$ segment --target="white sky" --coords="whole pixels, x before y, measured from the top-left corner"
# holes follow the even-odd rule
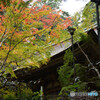
[[[80,11],[82,7],[83,8],[86,4],[87,3],[91,0],[66,0],[66,2],[62,2],[60,9],[64,10],[65,11],[69,12],[70,15],[72,15],[76,12]]]

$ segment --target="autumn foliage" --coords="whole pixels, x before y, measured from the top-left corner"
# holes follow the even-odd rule
[[[0,66],[2,67],[0,67],[2,74],[4,74],[8,72],[13,73],[12,69],[15,68],[23,68],[35,66],[39,67],[42,64],[48,61],[48,55],[49,57],[48,49],[44,49],[49,45],[53,45],[51,44],[54,43],[55,38],[59,38],[62,33],[62,30],[66,29],[67,27],[71,25],[71,18],[69,17],[65,18],[61,18],[61,13],[63,13],[62,11],[58,11],[51,8],[51,7],[44,4],[41,6],[37,5],[39,4],[37,3],[42,1],[34,2],[34,4],[30,7],[26,7],[25,4],[27,3],[22,0],[11,0],[9,6],[5,6],[5,5],[1,3],[0,8]]]

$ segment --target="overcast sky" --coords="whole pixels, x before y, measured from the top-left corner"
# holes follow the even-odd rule
[[[66,2],[62,2],[61,7],[60,5],[60,9],[64,10],[65,11],[69,12],[69,14],[73,15],[74,13],[81,10],[81,8],[85,6],[86,4],[87,3],[91,0],[66,0]]]

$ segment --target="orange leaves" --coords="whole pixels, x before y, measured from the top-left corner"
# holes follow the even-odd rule
[[[59,38],[59,34],[55,33],[57,32],[51,31],[50,35],[53,37]]]
[[[15,32],[16,36],[20,37],[18,36],[23,36],[23,33],[21,32],[16,32],[16,34]]]
[[[44,48],[51,44],[58,41],[57,37],[58,38],[60,39],[62,33],[63,34],[62,30],[66,28],[70,25],[71,25],[71,18],[62,18],[61,15],[62,11],[59,11],[55,10],[48,6],[44,4],[45,5],[41,5],[37,3],[36,5],[31,7],[26,7],[27,3],[25,6],[23,0],[11,0],[10,3],[10,5],[5,7],[1,4],[1,9],[0,9],[2,13],[4,14],[0,15],[0,37],[2,38],[0,41],[0,50],[2,51],[0,54],[2,56],[5,58],[6,54],[7,56],[8,57],[4,63],[6,63],[6,64],[12,61],[21,61],[17,63],[20,65],[18,66],[25,66],[29,65],[30,62],[27,61],[27,57],[30,61],[33,61],[32,64],[34,63],[35,67],[37,65],[38,67],[38,60],[40,63],[41,57],[47,61],[48,60],[44,54],[48,51]],[[38,0],[38,2],[41,2],[41,0]],[[41,56],[39,55],[40,53],[41,55]],[[24,61],[21,60],[24,59]],[[10,53],[9,51],[10,49]]]
[[[19,13],[20,11],[21,10],[15,9],[16,13]]]
[[[61,16],[62,11],[58,11],[53,9],[49,6],[45,5],[45,4],[40,7],[37,6],[29,8],[24,8],[22,11],[22,7],[18,9],[17,7],[19,6],[16,4],[18,4],[22,3],[24,1],[22,0],[11,0],[11,5],[12,3],[11,7],[8,7],[4,8],[3,5],[1,7],[3,12],[3,9],[7,9],[7,14],[3,15],[0,15],[0,26],[2,26],[2,30],[0,27],[0,32],[2,32],[6,29],[5,28],[6,25],[9,31],[7,32],[13,33],[17,26],[18,28],[16,32],[15,30],[16,37],[13,38],[15,38],[19,36],[19,37],[23,35],[19,32],[22,27],[23,32],[25,28],[25,31],[29,31],[29,27],[31,33],[25,32],[28,34],[34,34],[32,35],[36,34],[36,32],[43,29],[47,29],[51,28],[52,30],[51,35],[56,37],[58,38],[59,36],[57,32],[59,32],[64,29],[65,29],[69,26],[70,26],[72,22],[71,23],[71,18],[68,18],[62,19]],[[12,5],[16,2],[15,8],[14,5]],[[55,33],[54,29],[57,30]],[[38,1],[41,2],[41,1],[42,0]],[[5,25],[5,26],[2,25],[6,24]],[[20,25],[21,23],[22,25],[22,26]],[[17,5],[17,6],[16,8],[16,5]],[[11,12],[10,10],[11,8]]]
[[[51,7],[44,4],[40,10],[40,11],[47,10],[45,11],[49,10],[53,10],[52,9]]]
[[[69,26],[73,26],[72,25],[71,17],[66,17],[68,18],[64,18],[66,19],[61,22],[63,22],[62,25],[63,29],[65,29]]]
[[[2,25],[1,21],[0,23],[0,27]]]
[[[11,0],[11,3],[13,3],[17,0]]]
[[[0,50],[9,50],[9,45],[6,43],[4,44],[0,47]],[[1,41],[0,43],[1,45]]]
[[[0,11],[3,11],[5,8],[3,4],[1,2],[0,7]]]
[[[29,8],[28,7],[23,9],[22,11],[22,7],[18,9],[18,4],[22,3],[24,1],[22,0],[11,0],[11,5],[12,3],[11,7],[6,7],[6,8],[1,5],[1,10],[6,9],[5,11],[7,11],[7,14],[3,15],[0,15],[0,32],[4,32],[6,25],[8,29],[7,28],[8,34],[12,34],[10,33],[14,32],[14,37],[15,35],[14,39],[18,38],[19,37],[23,37],[23,34],[19,31],[25,31],[27,35],[34,34],[32,35],[39,33],[37,32],[43,29],[46,29],[44,30],[51,28],[51,33],[50,35],[54,37],[58,37],[57,38],[61,35],[57,33],[61,33],[61,30],[65,29],[69,26],[70,26],[72,22],[71,23],[71,19],[70,17],[68,18],[64,18],[66,19],[61,18],[61,15],[62,11],[58,11],[51,8],[51,7],[44,4],[45,5],[41,5],[41,7],[36,6]],[[15,2],[17,3],[15,6],[13,5]],[[41,1],[42,0],[38,1],[41,2]],[[16,8],[16,5],[17,5],[17,6]],[[16,28],[16,32],[15,30]]]
[[[72,23],[71,18],[72,17],[68,17],[65,19],[65,23],[66,22],[70,24]]]
[[[36,28],[32,28],[31,30],[34,35],[34,31],[35,32],[39,30]]]
[[[4,15],[0,15],[0,22],[3,23],[5,19],[5,16]]]
[[[46,25],[43,26],[45,29],[49,27]]]
[[[4,34],[4,33],[6,29],[6,28],[2,26],[2,23],[0,23],[1,24],[0,27],[0,35]]]
[[[58,30],[63,30],[64,29],[62,24],[58,24],[56,28]]]

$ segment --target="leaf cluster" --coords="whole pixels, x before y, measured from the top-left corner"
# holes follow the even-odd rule
[[[90,91],[94,89],[98,91],[100,87],[98,84],[99,84],[99,79],[96,74],[97,73],[92,72],[89,67],[82,64],[75,64],[76,74],[75,73],[76,77],[74,77],[74,69],[72,63],[73,62],[72,59],[72,54],[70,50],[67,50],[64,56],[64,65],[62,66],[58,69],[58,73],[59,77],[58,78],[61,84],[62,88],[59,94],[60,95],[67,96],[65,95],[69,96],[71,90],[72,91]],[[88,84],[92,84],[94,86],[92,86]]]
[[[60,16],[61,11],[57,11],[49,6],[44,4],[39,7],[39,3],[35,1],[31,8],[26,5],[28,5],[30,1],[29,2],[25,2],[22,0],[11,0],[9,6],[3,6],[1,1],[0,10],[4,13],[0,15],[0,58],[0,68],[2,75],[7,75],[5,74],[10,73],[14,78],[15,76],[13,70],[18,68],[33,68],[40,67],[42,63],[43,64],[46,64],[50,57],[50,52],[51,48],[50,46],[55,43],[58,43],[60,40],[65,38],[65,37],[62,33],[64,29],[71,25],[71,19],[72,18],[68,17],[64,19]]]
[[[4,87],[0,89],[0,99],[7,100],[14,100],[18,99],[25,100],[26,99],[27,100],[31,100],[34,96],[34,99],[38,100],[36,99],[40,97],[40,92],[33,92],[31,88],[30,87],[29,88],[27,84],[22,82],[20,83],[16,81],[12,81],[11,83],[11,81],[7,81],[7,82]]]

